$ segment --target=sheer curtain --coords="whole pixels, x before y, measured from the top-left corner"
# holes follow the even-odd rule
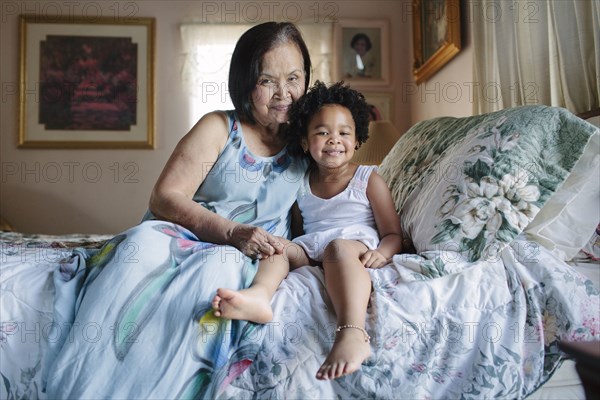
[[[474,112],[478,114],[526,104],[542,104],[564,107],[577,114],[600,109],[600,3],[594,0],[470,0],[473,25],[475,92]]]
[[[183,84],[190,97],[191,116],[193,124],[201,116],[208,112],[218,109],[233,109],[229,96],[228,85],[228,75],[231,56],[238,38],[255,24],[231,24],[183,23],[180,28],[182,40],[184,61],[182,71]],[[318,79],[327,82],[331,81],[331,67],[333,39],[333,31],[332,24],[322,23],[297,23],[309,50],[313,67],[311,78],[313,82]]]

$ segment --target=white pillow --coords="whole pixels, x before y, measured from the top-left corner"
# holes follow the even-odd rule
[[[583,154],[564,183],[548,201],[525,230],[527,236],[550,250],[558,257],[565,261],[572,260],[588,242],[600,220],[600,134],[597,130],[586,146]]]

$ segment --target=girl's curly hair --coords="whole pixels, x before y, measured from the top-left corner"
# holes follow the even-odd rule
[[[306,94],[293,104],[290,110],[289,117],[290,122],[288,131],[289,151],[295,155],[302,155],[303,151],[301,145],[303,138],[307,137],[309,124],[314,115],[325,105],[332,104],[338,104],[348,109],[352,115],[355,125],[355,131],[358,144],[362,145],[368,138],[369,112],[369,108],[363,95],[359,92],[344,85],[343,81],[332,84],[328,86],[324,83],[320,81],[316,81]]]

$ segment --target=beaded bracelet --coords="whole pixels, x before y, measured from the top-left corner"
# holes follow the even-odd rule
[[[345,324],[347,325],[342,325],[337,327],[336,332],[340,332],[343,329],[352,328],[360,330],[364,335],[365,337],[365,341],[366,343],[370,343],[371,337],[370,337],[365,329],[359,326],[354,325],[350,324]]]

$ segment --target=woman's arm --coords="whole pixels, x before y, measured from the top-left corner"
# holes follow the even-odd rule
[[[375,172],[370,175],[367,188],[367,196],[371,204],[380,238],[380,243],[377,250],[380,253],[388,260],[395,254],[402,252],[402,237],[400,219],[395,209],[390,190],[382,177]]]
[[[190,230],[201,240],[217,244],[232,245],[248,256],[257,256],[259,252],[268,256],[277,251],[270,243],[276,239],[262,228],[236,223],[210,211],[193,201],[193,197],[197,189],[204,181],[226,143],[228,135],[228,124],[225,114],[221,112],[213,112],[204,116],[177,145],[165,166],[152,191],[149,205],[150,211],[157,217],[183,226]]]
[[[227,121],[225,115],[219,112],[213,112],[202,117],[190,131],[179,142],[170,157],[157,181],[151,194],[149,206],[150,210],[156,217],[176,223],[189,229],[201,239],[215,243],[223,244],[227,242],[227,232],[233,228],[234,223],[223,218],[199,205],[191,199],[204,180],[217,159],[227,140]]]

